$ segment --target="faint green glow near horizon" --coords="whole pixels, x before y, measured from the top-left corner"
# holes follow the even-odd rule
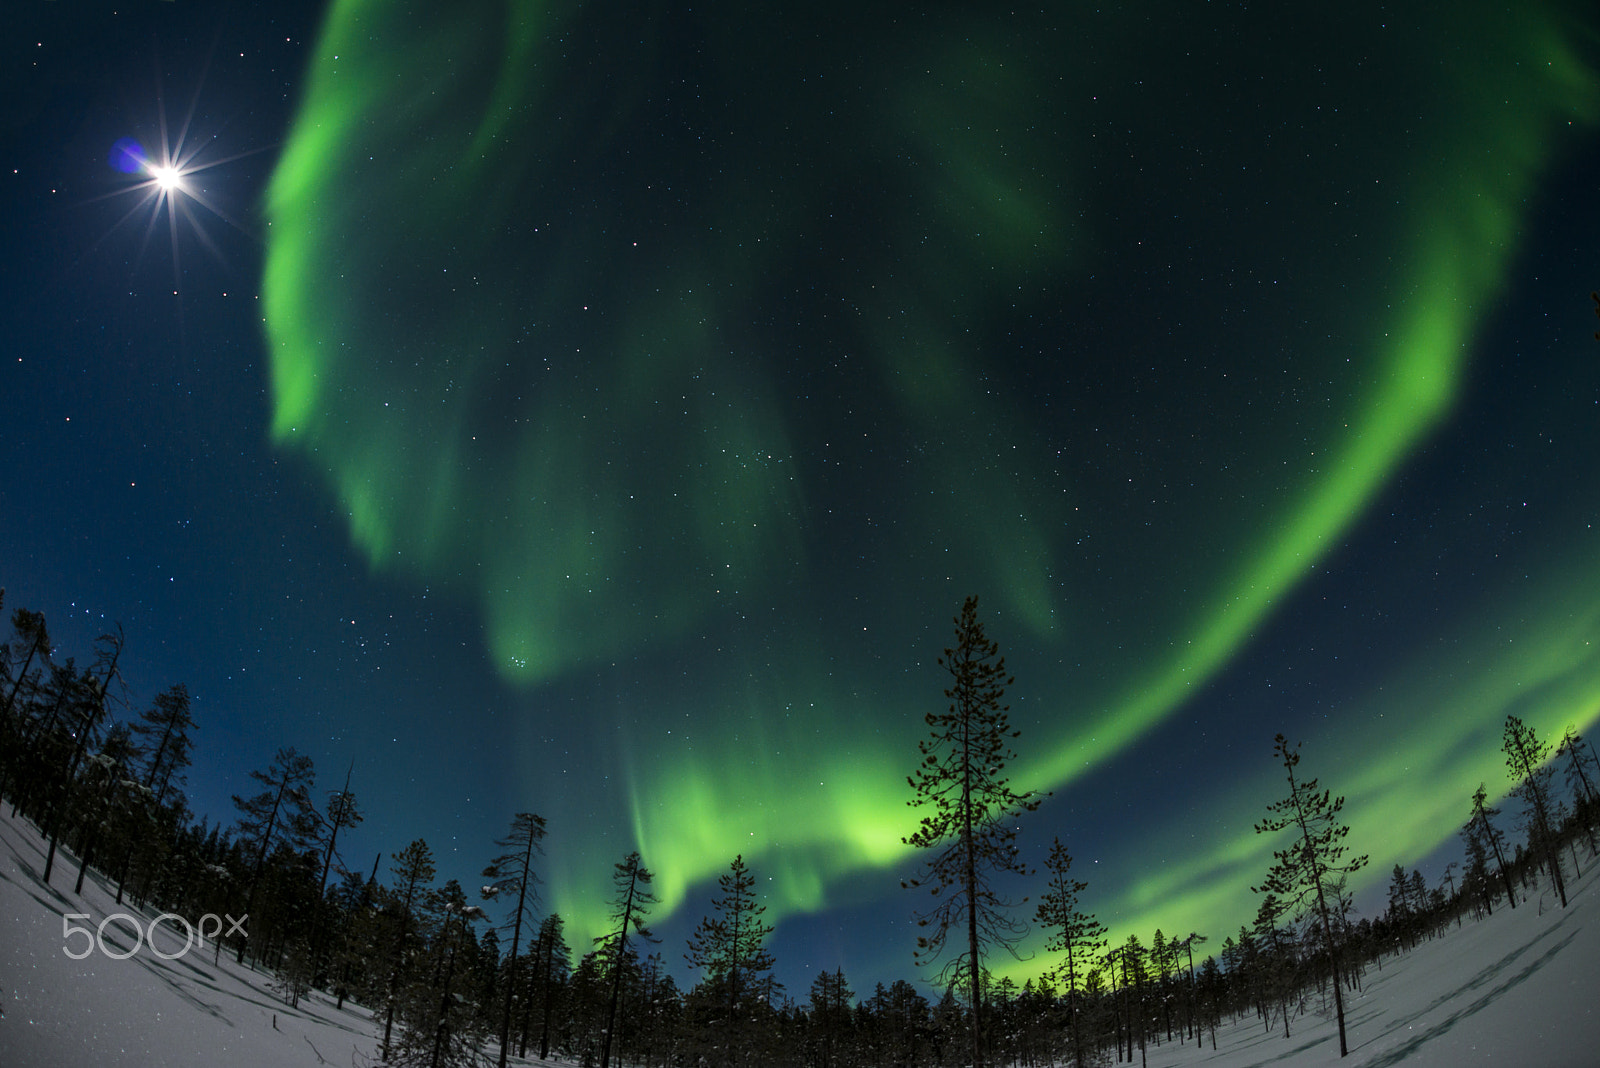
[[[1505,717],[1516,714],[1552,743],[1570,726],[1583,733],[1600,724],[1600,607],[1583,593],[1600,585],[1600,555],[1592,552],[1553,562],[1550,587],[1497,598],[1508,618],[1528,621],[1488,633],[1464,624],[1444,642],[1434,662],[1409,664],[1393,678],[1375,681],[1370,693],[1318,734],[1302,740],[1300,772],[1347,801],[1341,816],[1350,829],[1349,857],[1367,854],[1371,862],[1350,881],[1359,903],[1388,880],[1394,863],[1410,868],[1455,837],[1469,814],[1471,793],[1483,782],[1492,799],[1505,799],[1512,787],[1499,746]],[[1194,930],[1209,937],[1204,954],[1219,953],[1222,940],[1252,923],[1257,900],[1246,889],[1263,878],[1285,837],[1256,835],[1253,828],[1288,786],[1266,740],[1259,740],[1259,760],[1217,798],[1204,826],[1228,828],[1228,833],[1201,832],[1196,850],[1194,828],[1175,823],[1105,864],[1082,898],[1120,941],[1133,932],[1147,942],[1154,929],[1182,938]],[[1041,951],[1030,961],[1010,962],[1000,970],[1018,981],[1040,975],[1052,963]],[[1518,805],[1509,800],[1498,822],[1509,833]],[[1041,946],[1042,931],[1029,944]]]
[[[829,207],[798,180],[780,189],[772,220],[736,196],[769,180],[766,156],[712,191],[731,205],[685,249],[634,251],[600,222],[546,221],[524,191],[571,185],[540,141],[560,62],[540,52],[577,7],[513,2],[492,26],[465,9],[408,18],[382,0],[337,0],[328,11],[299,113],[267,193],[270,228],[261,290],[271,357],[272,437],[325,478],[370,566],[449,586],[477,602],[492,663],[508,682],[531,690],[694,635],[717,613],[778,611],[823,561],[810,537],[836,503],[800,461],[829,446],[787,400],[795,386],[742,330],[776,313],[757,304],[763,275],[809,249],[802,220]],[[1092,703],[1047,677],[1017,684],[1060,708],[1039,724],[1015,770],[1021,787],[1059,790],[1149,734],[1241,653],[1453,409],[1472,335],[1503,287],[1522,213],[1567,124],[1594,121],[1597,83],[1542,14],[1472,10],[1488,53],[1437,88],[1456,120],[1421,137],[1395,168],[1396,226],[1359,288],[1374,303],[1347,355],[1357,368],[1325,427],[1312,415],[1279,485],[1257,485],[1259,515],[1213,567],[1174,568],[1190,588],[1115,658]],[[1039,660],[1071,655],[1068,615],[1087,620],[1099,606],[1071,603],[1078,579],[1063,518],[1073,491],[1023,450],[1039,428],[1019,423],[961,324],[998,316],[1025,285],[1093,269],[1094,242],[1073,227],[1093,193],[1078,153],[1012,134],[1033,129],[1033,70],[994,27],[928,48],[921,74],[888,87],[882,111],[859,122],[910,160],[897,176],[911,205],[884,228],[917,256],[887,250],[842,316],[861,320],[825,358],[861,359],[878,394],[869,431],[918,460],[887,484],[912,486],[885,516],[878,569],[893,573],[913,604],[941,582],[968,582],[996,604]],[[771,876],[770,919],[828,908],[841,881],[905,862],[906,785],[919,702],[937,700],[938,678],[862,697],[822,659],[828,623],[817,622],[782,668],[786,686],[824,691],[816,736],[777,723],[778,688],[711,687],[698,749],[662,747],[652,762],[626,751],[612,812],[657,873],[663,912],[679,908],[739,853]],[[1218,917],[1268,849],[1252,837],[1175,850],[1169,871],[1131,878],[1112,906],[1136,926],[1168,911]],[[1452,832],[1449,799],[1423,799],[1390,747],[1346,784],[1334,780],[1370,754],[1348,753],[1327,780],[1350,795],[1351,820],[1393,823],[1399,848],[1424,851]],[[1484,678],[1473,730],[1515,703],[1526,681],[1570,686],[1539,723],[1572,716],[1593,658],[1557,642],[1562,652]],[[553,882],[553,902],[579,936],[599,925],[613,857],[587,857]],[[1447,777],[1487,766],[1481,754],[1448,748],[1430,771]],[[1287,336],[1282,347],[1327,361],[1326,338]],[[729,725],[767,723],[739,743]],[[1224,516],[1188,517],[1221,532]],[[738,672],[773,670],[750,656]]]

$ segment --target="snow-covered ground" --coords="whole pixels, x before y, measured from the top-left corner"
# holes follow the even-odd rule
[[[81,900],[68,892],[76,875],[76,861],[59,858],[52,888],[42,884],[44,846],[32,828],[0,816],[0,1068],[193,1068],[322,1065],[364,1068],[375,1061],[375,1027],[367,1010],[348,1004],[341,1010],[316,993],[291,1010],[272,990],[270,977],[196,950],[180,956],[184,936],[164,924],[156,930],[161,958],[146,944],[121,961],[93,952],[76,961],[62,951],[84,952],[89,936],[64,936],[63,915],[88,912],[90,918],[67,921],[73,927],[98,928],[106,916],[136,911],[114,903],[114,893],[91,879]],[[1350,1056],[1341,1062],[1334,1024],[1314,1013],[1293,1020],[1287,1041],[1278,1022],[1269,1033],[1254,1020],[1218,1031],[1218,1049],[1168,1045],[1147,1050],[1149,1068],[1310,1068],[1329,1065],[1374,1068],[1402,1063],[1420,1068],[1490,1064],[1508,1068],[1592,1068],[1600,1064],[1600,906],[1593,861],[1589,859],[1564,911],[1547,894],[1427,944],[1366,974],[1365,989],[1346,1001]],[[120,919],[104,929],[106,946],[118,955],[132,948],[133,930]]]
[[[81,899],[69,893],[77,877],[76,858],[58,855],[50,887],[42,882],[45,845],[31,826],[10,817],[8,807],[0,819],[0,1068],[269,1068],[328,1065],[361,1068],[376,1063],[377,1030],[369,1012],[348,1002],[342,1010],[321,993],[302,998],[295,1009],[272,991],[272,977],[237,964],[225,953],[215,962],[211,947],[182,953],[186,932],[169,920],[156,927],[157,953],[146,943],[122,961],[101,954],[98,946],[78,960],[66,954],[85,954],[92,936],[80,933],[64,937],[64,926],[96,930],[108,915],[134,915],[146,931],[155,916],[115,902],[115,892],[90,876]],[[136,938],[130,922],[119,919],[104,927],[104,946],[117,956],[130,952]],[[545,1063],[512,1058],[519,1067]],[[84,913],[90,918],[64,920],[64,915]]]
[[[1340,1061],[1336,1026],[1315,1012],[1291,1021],[1291,1039],[1284,1040],[1280,1020],[1269,1034],[1258,1021],[1218,1031],[1218,1051],[1212,1053],[1208,1034],[1204,1049],[1166,1047],[1148,1050],[1150,1068],[1257,1068],[1310,1068],[1323,1065],[1376,1068],[1405,1063],[1410,1068],[1450,1068],[1490,1064],[1508,1068],[1595,1068],[1600,1065],[1600,905],[1594,858],[1585,858],[1582,879],[1568,881],[1569,905],[1564,911],[1548,889],[1511,910],[1500,907],[1485,922],[1465,924],[1399,958],[1386,959],[1382,973],[1369,966],[1361,992],[1345,997],[1349,1056]]]

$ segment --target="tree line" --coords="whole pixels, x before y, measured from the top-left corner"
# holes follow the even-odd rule
[[[1396,865],[1384,913],[1357,921],[1348,880],[1368,859],[1346,855],[1342,800],[1299,771],[1300,748],[1279,735],[1272,750],[1286,784],[1256,829],[1280,847],[1259,885],[1256,918],[1203,957],[1204,934],[1129,934],[1116,943],[1085,904],[1066,845],[1052,842],[1037,902],[1011,900],[1002,890],[1037,876],[1018,851],[1019,820],[1045,797],[1012,789],[1004,769],[1015,756],[1003,693],[1014,681],[968,598],[940,664],[950,677],[945,711],[928,713],[907,802],[923,815],[906,842],[928,858],[903,885],[918,893],[916,963],[928,967],[933,1001],[904,979],[857,994],[842,970],[818,974],[801,1002],[778,982],[756,877],[741,855],[733,858],[681,958],[697,979],[687,990],[676,983],[649,926],[653,875],[636,850],[615,863],[607,931],[585,946],[571,946],[561,915],[541,909],[539,870],[547,822],[535,813],[515,813],[472,890],[438,878],[432,849],[420,838],[369,870],[352,870],[340,855],[340,834],[363,821],[348,769],[339,788],[318,793],[312,759],[287,746],[251,777],[230,826],[195,817],[182,794],[197,728],[186,687],[172,685],[135,713],[117,671],[126,641],[118,628],[96,640],[85,665],[56,657],[43,615],[18,608],[0,655],[0,794],[48,840],[44,880],[72,857],[76,895],[93,868],[121,901],[187,916],[248,915],[247,929],[212,946],[270,974],[275,991],[291,1005],[314,989],[372,1010],[379,1062],[397,1065],[504,1065],[509,1054],[567,1057],[586,1065],[763,1065],[832,1068],[1130,1063],[1154,1044],[1211,1041],[1226,1022],[1250,1018],[1289,1037],[1301,1016],[1321,1011],[1335,1018],[1345,1053],[1343,998],[1388,957],[1542,891],[1564,907],[1566,871],[1578,869],[1580,843],[1594,856],[1600,777],[1592,748],[1572,729],[1553,744],[1514,716],[1506,720],[1502,748],[1514,797],[1526,808],[1513,846],[1484,783],[1463,806],[1465,863],[1448,865],[1438,887]],[[1021,984],[997,974],[1001,957],[1016,957],[1030,921],[1047,933],[1042,974]]]

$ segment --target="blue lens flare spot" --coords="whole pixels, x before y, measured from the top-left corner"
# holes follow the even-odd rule
[[[112,168],[124,174],[137,173],[147,167],[148,157],[141,145],[133,138],[120,138],[113,144],[109,157],[109,163]]]

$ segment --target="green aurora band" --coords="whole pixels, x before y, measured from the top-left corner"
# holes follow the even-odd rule
[[[271,188],[263,296],[272,363],[273,435],[327,479],[372,567],[410,576],[480,605],[490,658],[528,707],[520,740],[531,764],[554,728],[539,721],[540,696],[565,685],[605,692],[616,672],[643,671],[681,681],[616,697],[615,786],[587,798],[643,851],[668,911],[740,853],[769,877],[773,917],[836,905],[849,875],[905,863],[905,772],[939,679],[932,662],[963,592],[980,591],[1023,693],[1021,785],[1058,792],[1151,734],[1233,663],[1454,411],[1475,332],[1500,295],[1537,181],[1597,115],[1593,30],[1556,7],[1437,6],[1401,25],[1373,10],[1307,15],[1308,25],[1251,25],[1239,14],[1104,13],[1062,6],[1022,19],[954,5],[913,26],[849,8],[780,16],[741,6],[635,15],[624,28],[584,5],[476,2],[423,10],[382,0],[335,0]],[[1593,543],[1539,566],[1540,595],[1515,646],[1404,674],[1455,680],[1413,693],[1375,687],[1360,711],[1430,740],[1424,752],[1329,732],[1306,740],[1312,772],[1347,794],[1357,849],[1419,857],[1455,830],[1463,800],[1426,784],[1497,782],[1497,723],[1513,709],[1545,733],[1592,722],[1600,697],[1595,609],[1551,599],[1600,582]],[[1259,781],[1215,786],[1204,830],[1168,828],[1159,873],[1128,851],[1108,851],[1093,878],[1114,928],[1229,931],[1271,848],[1249,829],[1277,788],[1268,735],[1237,744],[1262,751]],[[575,856],[552,844],[552,902],[579,934],[598,927],[613,856]],[[677,725],[641,739],[623,729],[642,715]]]

